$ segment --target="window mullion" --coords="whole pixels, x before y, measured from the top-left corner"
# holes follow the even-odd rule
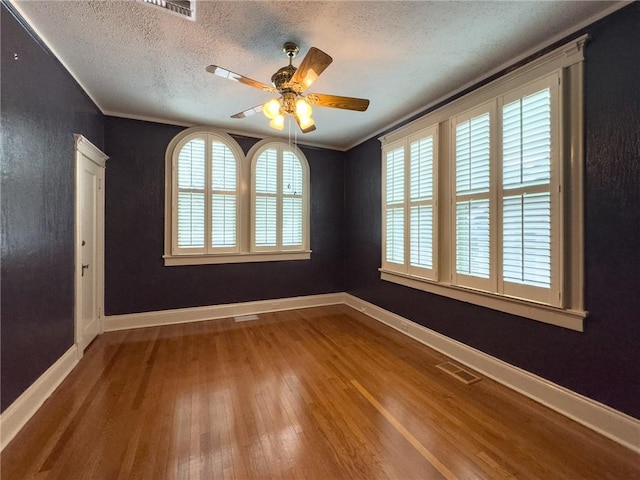
[[[283,246],[283,199],[284,195],[283,190],[283,167],[284,161],[283,156],[283,147],[278,145],[277,154],[277,169],[276,200],[276,245],[278,250],[282,250]]]
[[[502,103],[502,99],[498,98],[492,105],[491,118],[491,130],[490,181],[490,247],[490,253],[491,257],[490,268],[491,291],[496,292],[502,292],[501,286],[502,282],[502,224],[502,217],[503,213],[502,204],[503,200],[502,181],[502,152],[501,143],[503,128],[501,117],[498,112],[501,111]]]
[[[212,250],[212,166],[213,160],[212,137],[208,133],[205,137],[205,251],[210,254]]]
[[[410,183],[411,175],[411,159],[410,144],[408,140],[406,140],[404,146],[404,199],[402,204],[404,211],[404,259],[403,270],[406,274],[410,271],[411,259],[411,218],[410,203],[411,187]]]
[[[171,179],[171,248],[170,250],[173,255],[177,254],[179,249],[178,244],[178,170],[178,154],[172,154],[171,171],[172,176]]]

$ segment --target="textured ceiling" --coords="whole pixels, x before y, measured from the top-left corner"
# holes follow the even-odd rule
[[[442,1],[323,2],[241,1],[197,1],[195,22],[135,0],[31,1],[11,1],[103,111],[107,114],[187,125],[212,125],[227,131],[262,137],[276,134],[262,114],[239,120],[229,116],[264,102],[274,95],[206,73],[205,67],[213,63],[269,85],[272,73],[288,63],[281,47],[285,41],[296,41],[302,50],[293,63],[297,66],[311,45],[333,56],[333,62],[307,92],[368,98],[372,101],[366,113],[316,107],[313,112],[318,130],[298,137],[298,142],[346,150],[440,98],[539,47],[545,45],[626,4],[617,2],[575,1],[494,1],[472,2]]]

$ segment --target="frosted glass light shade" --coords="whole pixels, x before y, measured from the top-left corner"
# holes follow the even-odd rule
[[[275,129],[279,130],[283,130],[284,126],[284,116],[280,114],[277,114],[270,122],[270,126]]]
[[[312,111],[312,107],[302,98],[301,98],[296,101],[296,113],[298,117],[303,118],[307,118],[311,117]]]
[[[315,124],[314,120],[310,116],[308,117],[299,117],[300,126],[302,130],[305,130]]]
[[[280,103],[278,99],[273,99],[263,104],[263,112],[266,117],[270,119],[274,119],[279,115],[280,107]]]

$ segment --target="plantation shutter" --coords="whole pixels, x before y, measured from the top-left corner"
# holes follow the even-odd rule
[[[282,247],[302,246],[303,238],[303,173],[300,161],[292,152],[286,151],[283,154],[282,183]]]
[[[490,117],[489,111],[455,124],[455,180],[456,202],[455,210],[456,274],[483,279],[489,279],[491,270],[490,207],[490,162],[491,158]],[[474,286],[479,286],[482,282],[471,280],[461,280],[458,276],[458,283]]]
[[[386,155],[386,196],[385,201],[386,205],[385,209],[386,221],[385,237],[386,245],[386,262],[401,264],[405,264],[405,228],[404,224],[405,220],[405,150],[403,146],[389,151]]]
[[[236,160],[231,151],[226,145],[218,141],[212,141],[211,146],[212,157],[211,168],[211,179],[212,191],[211,206],[211,247],[236,247],[237,217],[237,193],[236,189],[237,181]]]
[[[205,167],[206,163],[205,150],[205,141],[201,137],[190,141],[183,146],[178,156],[177,175],[177,245],[179,249],[190,249],[203,251],[205,247]]]
[[[193,137],[182,146],[173,158],[174,180],[173,240],[172,253],[177,255],[184,254],[206,254],[232,252],[238,251],[238,185],[237,158],[229,146],[222,140],[217,139],[215,135],[205,133]]]
[[[503,214],[503,261],[502,276],[504,282],[545,289],[550,289],[552,282],[552,145],[552,88],[544,88],[504,105],[502,109],[503,136],[502,140]],[[545,294],[540,300],[549,301],[549,295]],[[536,299],[533,293],[527,292],[527,296]]]
[[[433,256],[434,250],[434,134],[420,138],[410,143],[410,168],[409,183],[410,187],[409,200],[410,222],[409,230],[410,248],[410,270],[417,274],[428,275],[427,271],[432,270],[434,266]]]
[[[255,245],[260,247],[277,245],[277,204],[278,184],[277,180],[278,174],[278,153],[276,149],[267,149],[257,159],[254,172],[255,197],[254,208],[254,229]]]

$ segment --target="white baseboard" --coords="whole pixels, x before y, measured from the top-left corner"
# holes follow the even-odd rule
[[[77,346],[74,345],[49,368],[0,415],[0,451],[2,451],[5,447],[31,418],[44,402],[68,375],[78,362]]]
[[[344,303],[432,348],[508,387],[560,413],[640,454],[640,421],[623,413],[567,389],[413,322],[396,314],[346,293],[328,294],[191,308],[133,314],[108,316],[104,318],[104,331],[111,331],[207,320]],[[0,415],[0,452],[8,444],[76,365],[79,360],[77,347],[73,346],[26,390],[21,396]]]
[[[333,293],[287,298],[199,307],[140,313],[106,316],[103,320],[104,332],[154,326],[194,322],[238,316],[304,308],[344,303],[344,293]]]
[[[413,322],[405,318],[349,294],[345,294],[345,303],[355,309],[446,355],[496,381],[562,414],[636,452],[640,453],[640,421],[632,417],[505,362]]]

